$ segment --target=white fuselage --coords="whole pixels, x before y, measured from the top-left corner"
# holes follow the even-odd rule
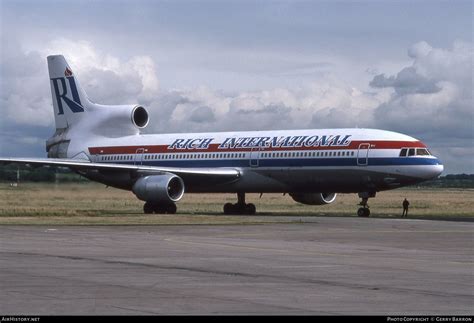
[[[205,178],[198,182],[185,180],[186,192],[353,192],[386,190],[422,181],[438,176],[444,168],[437,158],[421,151],[427,152],[425,145],[416,139],[399,133],[372,129],[309,129],[303,130],[167,134],[153,135],[136,135],[113,138],[98,137],[85,141],[72,141],[68,151],[69,159],[84,153],[92,162],[186,168],[237,168],[242,175],[238,180],[225,183],[207,182]],[[95,179],[113,186],[129,188],[132,181],[125,176],[118,177],[111,175]],[[402,149],[406,149],[406,156],[400,156]],[[410,148],[414,152],[409,156]],[[93,180],[94,175],[89,175]]]

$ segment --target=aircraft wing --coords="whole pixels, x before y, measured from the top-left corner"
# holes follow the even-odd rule
[[[168,167],[164,167],[137,165],[122,164],[106,163],[93,163],[85,160],[71,159],[41,158],[0,158],[0,165],[14,164],[29,165],[35,167],[47,166],[62,167],[66,167],[76,171],[86,171],[90,170],[103,171],[107,171],[111,172],[116,171],[120,172],[121,171],[136,172],[137,174],[150,175],[167,173],[171,173],[186,178],[206,177],[210,178],[226,180],[234,180],[240,178],[240,171],[235,168],[190,168]]]

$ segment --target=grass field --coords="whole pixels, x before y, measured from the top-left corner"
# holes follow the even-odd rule
[[[278,217],[284,215],[287,222],[288,216],[355,216],[359,200],[356,194],[339,194],[335,202],[329,205],[317,206],[302,205],[293,201],[288,195],[276,194],[264,194],[262,198],[257,194],[247,194],[247,201],[257,205],[257,216],[223,216],[222,211],[223,203],[236,201],[235,194],[186,194],[178,204],[178,215],[143,215],[142,210],[143,202],[139,201],[132,193],[93,183],[67,184],[46,184],[24,183],[17,187],[10,187],[8,183],[0,183],[0,224],[43,224],[47,225],[64,224],[78,225],[107,224],[127,225],[132,224],[241,224],[279,222]],[[423,189],[411,188],[378,193],[376,198],[370,199],[371,217],[399,217],[402,211],[401,204],[405,196],[411,202],[409,218],[461,219],[474,221],[474,190],[438,189]]]

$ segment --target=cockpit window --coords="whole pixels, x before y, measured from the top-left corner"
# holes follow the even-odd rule
[[[419,156],[429,156],[430,154],[428,150],[424,148],[418,148],[416,151],[416,155]]]
[[[431,154],[428,149],[424,148],[402,148],[400,152],[399,157],[414,156],[431,156]]]

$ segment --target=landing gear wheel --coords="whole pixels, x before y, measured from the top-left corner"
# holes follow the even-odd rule
[[[145,214],[150,214],[154,213],[159,214],[176,214],[177,209],[176,204],[173,203],[169,204],[157,204],[150,202],[146,202],[144,205],[143,209]]]
[[[167,214],[176,214],[177,209],[176,204],[172,203],[174,204],[170,204],[165,207],[165,210]]]
[[[372,191],[370,192],[359,192],[358,195],[361,199],[361,202],[357,205],[362,206],[357,210],[357,215],[360,217],[368,217],[370,216],[370,212],[368,203],[368,199],[376,196],[376,192]]]
[[[245,209],[246,212],[244,213],[250,215],[254,215],[256,212],[256,208],[254,204],[250,203],[248,204],[246,204]]]
[[[224,214],[229,215],[229,214],[233,214],[234,212],[234,205],[230,203],[226,203],[224,206],[223,211],[224,209]]]
[[[154,208],[154,213],[157,214],[164,214],[166,213],[166,209],[165,206],[161,205],[155,205]]]
[[[359,208],[357,212],[357,215],[360,217],[369,217],[370,213],[370,210],[367,208]]]
[[[238,201],[236,204],[226,203],[223,208],[224,214],[229,215],[253,215],[256,213],[256,209],[255,205],[251,203],[247,204],[245,202],[245,193],[238,193]]]
[[[153,205],[149,202],[146,202],[143,207],[143,210],[145,214],[152,214],[154,211]]]

